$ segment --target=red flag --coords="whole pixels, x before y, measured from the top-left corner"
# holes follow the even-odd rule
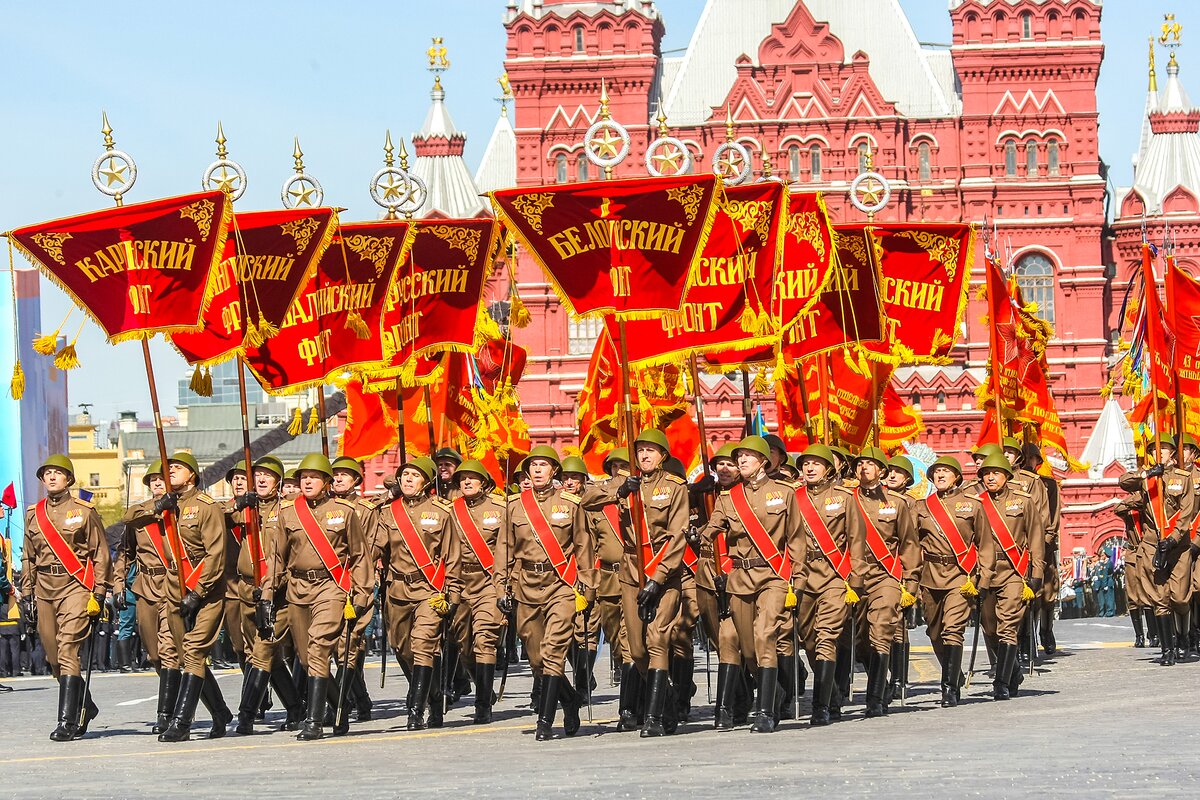
[[[9,234],[11,239],[46,277],[62,289],[103,329],[110,343],[159,334],[200,330],[202,309],[214,290],[215,268],[221,261],[232,214],[230,201],[222,191],[211,191],[123,206],[20,228]]]
[[[14,483],[10,482],[4,490],[2,496],[0,496],[0,503],[11,509],[16,508],[17,504],[17,499],[15,493],[15,488]]]
[[[879,420],[879,432],[880,446],[889,452],[899,449],[904,443],[915,441],[926,431],[920,411],[904,400],[896,389],[893,381],[889,381],[884,391],[881,403],[882,407]]]
[[[344,386],[347,405],[347,422],[339,443],[340,455],[349,456],[364,461],[380,454],[395,446],[398,440],[396,390],[392,389],[379,392],[365,392],[361,380],[353,379]]]

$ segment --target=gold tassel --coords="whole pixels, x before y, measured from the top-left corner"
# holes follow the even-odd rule
[[[307,433],[315,433],[319,430],[320,424],[320,420],[318,408],[315,406],[311,408],[308,420],[307,429]]]
[[[39,354],[48,356],[54,355],[58,348],[57,341],[58,341],[59,331],[53,333],[40,335],[33,340],[32,346],[34,351]]]
[[[512,325],[517,328],[526,328],[531,322],[531,315],[520,296],[513,292],[510,311],[510,321]]]
[[[654,392],[658,397],[666,397],[667,391],[665,369],[659,369],[657,383]]]
[[[772,318],[765,308],[760,310],[757,322],[757,334],[762,335],[770,333],[774,327]]]
[[[54,356],[54,366],[61,370],[66,371],[78,368],[80,364],[74,343],[65,346]]]
[[[844,581],[845,592],[844,599],[845,604],[850,605],[854,605],[860,602],[860,597],[847,582]]]
[[[258,321],[257,330],[258,336],[263,342],[279,334],[279,328],[268,322],[260,312]]]
[[[684,399],[687,395],[687,391],[682,374],[675,383],[673,395],[676,399]]]
[[[189,389],[198,396],[205,397],[210,397],[212,393],[205,393],[204,370],[200,365],[196,365],[193,372],[189,385]]]
[[[765,369],[759,369],[756,374],[753,384],[753,391],[756,393],[766,393],[769,388]]]
[[[289,435],[296,436],[300,435],[303,429],[303,410],[298,406],[294,411],[293,418],[288,428]]]
[[[365,340],[370,339],[370,331],[362,317],[357,311],[348,313],[346,325],[355,335],[358,339]]]
[[[417,406],[414,410],[412,419],[414,423],[422,424],[429,421],[429,410],[422,397]]]
[[[739,324],[742,330],[748,334],[753,334],[756,332],[757,320],[757,316],[750,306],[747,302],[739,319]]]
[[[19,358],[15,361],[13,375],[10,384],[10,393],[13,399],[18,401],[22,399],[24,393],[26,381],[24,372]]]
[[[203,384],[205,396],[211,397],[213,393],[213,384],[211,368],[207,367],[205,369],[204,380]]]
[[[243,347],[248,348],[257,348],[263,344],[263,340],[255,324],[247,320],[243,338]]]

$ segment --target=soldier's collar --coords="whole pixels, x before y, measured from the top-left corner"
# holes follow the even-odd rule
[[[754,477],[744,481],[750,488],[756,490],[772,479],[764,470]]]
[[[402,493],[402,500],[406,506],[414,506],[419,504],[428,498],[428,494],[422,491],[413,496],[403,495]]]
[[[886,496],[887,490],[882,481],[872,487],[868,487],[861,484],[859,486],[861,493],[873,499],[882,499]]]
[[[480,491],[479,493],[471,497],[464,496],[463,498],[468,506],[472,508],[476,507],[486,501],[488,497],[488,492]]]
[[[299,498],[305,500],[310,508],[315,508],[330,499],[331,495],[327,490],[315,498],[308,498],[303,495]]]
[[[49,493],[47,496],[47,500],[50,505],[57,505],[67,500],[71,497],[69,488],[56,493]]]
[[[188,499],[197,494],[199,491],[196,485],[192,483],[189,487],[178,493],[180,500]]]
[[[544,500],[552,494],[555,490],[553,484],[548,484],[544,487],[540,488],[534,487],[532,490],[535,496],[539,501]]]

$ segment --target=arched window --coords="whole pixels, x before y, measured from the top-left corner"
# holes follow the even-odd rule
[[[1059,142],[1055,139],[1050,139],[1047,144],[1047,173],[1052,176],[1058,176],[1060,173],[1059,158]]]
[[[576,53],[583,53],[585,49],[584,38],[584,30],[582,26],[577,26],[573,29],[574,35],[574,49]]]
[[[555,182],[559,184],[563,184],[567,182],[568,176],[568,164],[566,154],[559,153],[555,159]]]
[[[1005,146],[1005,176],[1014,178],[1017,174],[1017,150],[1015,140],[1010,139]]]
[[[919,180],[925,182],[931,181],[931,148],[928,142],[922,141],[918,146],[918,152]]]
[[[1022,38],[1025,39],[1032,39],[1032,14],[1027,11],[1021,14]]]
[[[1037,150],[1037,142],[1031,139],[1025,142],[1026,174],[1029,177],[1036,177],[1038,173]]]
[[[1028,252],[1018,260],[1016,268],[1017,282],[1025,302],[1033,302],[1037,304],[1037,316],[1047,322],[1053,324],[1055,319],[1055,299],[1053,265],[1048,256],[1039,252]]]
[[[812,144],[809,149],[811,181],[818,182],[822,180],[822,152],[819,144]]]
[[[789,146],[788,151],[788,163],[789,177],[791,181],[797,181],[800,170],[800,149],[798,145],[794,144]]]
[[[857,147],[858,157],[858,173],[864,173],[867,169],[868,155],[869,145],[865,142],[860,142]]]
[[[577,180],[582,182],[590,180],[589,167],[590,163],[585,155],[581,155],[577,157],[576,167],[577,175]]]

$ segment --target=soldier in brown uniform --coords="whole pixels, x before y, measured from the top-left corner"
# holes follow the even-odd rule
[[[353,503],[363,531],[369,533],[373,528],[377,507],[376,501],[359,495],[363,477],[362,464],[357,460],[347,456],[339,456],[332,461],[333,481],[330,491],[331,495]],[[351,640],[350,657],[353,667],[348,688],[359,722],[372,719],[372,701],[366,685],[364,671],[366,654],[364,646],[365,631],[370,624],[376,611],[373,595],[365,612],[356,621]]]
[[[909,665],[911,651],[908,634],[909,628],[916,628],[916,616],[920,605],[914,604],[901,611],[901,622],[897,627],[890,654],[890,678],[885,690],[884,702],[885,708],[896,697],[902,697],[907,688]],[[887,468],[883,481],[887,488],[898,495],[908,508],[908,513],[915,525],[918,506],[918,500],[909,492],[915,481],[912,462],[907,456],[897,455],[888,459]]]
[[[773,733],[778,723],[783,694],[778,684],[780,640],[797,605],[797,596],[805,591],[806,544],[794,485],[766,477],[770,451],[762,437],[750,436],[742,440],[734,451],[742,481],[719,497],[712,516],[700,537],[712,542],[718,534],[724,532],[733,564],[727,585],[734,622],[745,659],[757,665],[758,690],[757,713],[751,731]]]
[[[678,720],[684,722],[690,720],[692,699],[697,689],[694,678],[695,654],[695,630],[700,617],[697,596],[696,573],[698,569],[699,535],[692,527],[695,515],[692,499],[691,487],[687,485],[687,471],[682,461],[673,455],[664,462],[663,469],[680,480],[686,488],[687,496],[688,519],[685,528],[685,544],[680,572],[681,591],[679,616],[673,630],[669,663],[669,677],[675,698]],[[704,647],[708,650],[708,638],[704,636]]]
[[[1190,469],[1193,488],[1196,495],[1194,501],[1196,512],[1188,529],[1189,549],[1188,557],[1192,564],[1191,596],[1177,645],[1178,658],[1185,658],[1197,652],[1200,641],[1197,630],[1200,618],[1197,607],[1200,602],[1200,595],[1197,591],[1200,586],[1200,541],[1200,467],[1196,460],[1200,455],[1200,446],[1190,434],[1176,437],[1177,450],[1181,455],[1180,466],[1185,469]]]
[[[865,644],[868,681],[866,696],[866,717],[877,717],[886,713],[885,690],[893,645],[898,626],[902,624],[902,611],[915,603],[921,564],[921,554],[915,527],[915,517],[905,496],[888,489],[880,482],[888,465],[886,456],[880,448],[866,447],[858,457],[856,463],[859,485],[855,491],[854,508],[861,519],[866,555],[863,583],[867,593],[861,610],[856,609],[860,640],[859,647]]]
[[[1039,473],[1044,459],[1038,446],[1032,443],[1024,445],[1019,461],[1012,461],[1011,449],[1004,450],[1014,467],[1021,466],[1020,472],[1013,479],[1023,486],[1020,476],[1031,476],[1030,485],[1040,483],[1046,498],[1045,514],[1048,521],[1046,537],[1045,571],[1043,576],[1043,588],[1033,604],[1039,638],[1042,646],[1048,656],[1053,656],[1058,649],[1053,630],[1054,611],[1061,586],[1059,574],[1059,537],[1061,526],[1061,485],[1053,476]],[[1034,487],[1029,493],[1036,497]]]
[[[282,501],[278,489],[284,472],[282,463],[274,457],[266,456],[255,461],[252,471],[254,490],[236,498],[238,522],[244,524],[245,509],[254,507],[259,519],[259,561],[256,566],[254,545],[246,538],[240,551],[237,566],[240,577],[241,624],[248,647],[248,667],[244,680],[236,730],[240,734],[253,734],[253,724],[266,696],[268,686],[274,689],[287,711],[287,717],[279,730],[298,730],[304,717],[304,706],[292,678],[283,663],[281,655],[282,641],[290,638],[286,595],[276,593],[273,604],[273,626],[267,627],[262,605],[263,589],[269,578],[269,567],[282,535],[280,520]]]
[[[1114,513],[1124,522],[1126,544],[1123,557],[1127,607],[1135,635],[1134,648],[1143,648],[1147,646],[1146,635],[1146,622],[1153,638],[1150,645],[1155,647],[1153,607],[1143,588],[1144,574],[1139,563],[1140,546],[1145,534],[1145,529],[1140,504],[1136,495],[1128,494],[1114,507]]]
[[[1002,441],[1002,451],[1013,468],[1012,484],[1030,495],[1040,508],[1047,523],[1046,537],[1047,569],[1055,575],[1054,580],[1048,580],[1048,575],[1043,575],[1043,588],[1035,602],[1031,603],[1029,616],[1022,624],[1022,630],[1019,639],[1019,663],[1027,668],[1031,658],[1037,655],[1029,650],[1034,643],[1029,631],[1029,625],[1038,623],[1044,598],[1047,594],[1051,605],[1057,598],[1057,546],[1059,521],[1058,500],[1060,495],[1057,484],[1051,478],[1047,484],[1034,470],[1043,459],[1036,445],[1022,446],[1019,440],[1011,436],[1005,436]],[[1051,629],[1048,639],[1043,628],[1041,632],[1043,642],[1049,645],[1046,649],[1047,655],[1052,655],[1056,648]],[[1030,450],[1037,455],[1037,464],[1031,463],[1025,455]],[[1052,504],[1050,490],[1051,486],[1054,490]],[[1054,583],[1053,590],[1047,583]]]
[[[373,578],[367,554],[367,541],[352,504],[329,495],[333,469],[327,457],[312,453],[302,460],[297,471],[302,497],[282,503],[274,552],[271,559],[268,581],[262,592],[264,627],[275,627],[275,598],[286,592],[289,627],[299,656],[308,674],[307,718],[297,738],[305,741],[322,738],[330,685],[330,656],[344,648],[345,629],[365,610],[373,590]]]
[[[519,634],[524,641],[537,640],[538,648],[529,652],[531,669],[542,671],[543,683],[535,738],[539,741],[553,739],[552,728],[560,699],[564,709],[564,729],[569,737],[579,728],[579,698],[565,680],[565,667],[574,629],[574,616],[595,602],[593,551],[578,496],[553,487],[553,479],[561,464],[553,448],[543,445],[535,447],[525,462],[532,487],[509,501],[506,530],[502,532],[498,547],[496,579],[501,611],[507,615],[515,611]]]
[[[1162,440],[1159,446],[1163,462],[1147,469],[1127,472],[1118,480],[1120,488],[1137,496],[1137,507],[1141,510],[1146,527],[1139,554],[1139,566],[1145,561],[1143,587],[1153,604],[1162,653],[1160,664],[1170,666],[1175,664],[1178,656],[1176,650],[1183,619],[1190,601],[1191,575],[1189,530],[1196,512],[1196,497],[1191,478],[1191,470],[1177,467],[1175,446],[1172,441]]]
[[[978,596],[978,538],[985,526],[981,501],[962,491],[962,467],[954,457],[944,456],[937,459],[925,473],[936,491],[920,502],[917,511],[917,529],[923,558],[920,579],[922,602],[930,641],[942,668],[941,685],[942,707],[952,707],[958,705],[962,683],[966,680],[962,670],[964,635],[972,611],[972,599]]]
[[[22,594],[36,609],[36,627],[54,677],[59,681],[58,725],[50,735],[52,741],[66,741],[83,736],[99,711],[86,687],[81,671],[80,651],[97,621],[112,579],[109,551],[101,521],[92,503],[72,497],[68,489],[75,483],[74,466],[65,455],[51,455],[36,472],[48,496],[26,510]]]
[[[223,604],[222,624],[230,647],[244,676],[247,668],[247,638],[251,633],[242,626],[241,579],[238,568],[239,559],[246,533],[244,515],[236,505],[239,499],[247,496],[250,490],[245,460],[241,460],[225,474],[225,481],[230,486],[231,498],[223,504],[227,536],[225,562],[225,596]]]
[[[457,467],[452,478],[457,497],[450,503],[455,532],[458,537],[457,558],[448,568],[448,572],[456,576],[455,587],[448,599],[452,606],[465,605],[469,614],[469,635],[458,642],[463,653],[473,652],[475,667],[475,709],[472,721],[476,724],[490,724],[492,716],[493,687],[500,634],[503,618],[499,610],[494,578],[496,570],[495,553],[505,514],[504,503],[490,493],[493,481],[483,464],[476,460],[468,460]]]
[[[451,520],[451,506],[434,493],[436,467],[430,458],[422,457],[401,465],[397,477],[401,496],[379,509],[372,538],[371,564],[379,557],[388,569],[387,599],[390,641],[398,656],[411,658],[412,682],[407,724],[410,731],[443,725],[443,670],[454,668],[446,663],[445,646],[450,637],[447,627],[454,614],[452,599],[461,596],[460,575],[448,568],[459,561],[459,539]],[[429,710],[428,722],[425,717],[427,706]]]
[[[137,573],[131,589],[136,597],[136,620],[140,638],[150,661],[159,675],[157,719],[151,731],[157,735],[165,730],[176,704],[181,678],[179,655],[168,623],[170,607],[167,598],[168,565],[172,563],[169,547],[161,523],[152,520],[154,502],[166,492],[166,483],[160,461],[155,461],[142,480],[152,493],[150,499],[129,508],[124,516],[125,536],[117,550],[114,572],[114,603],[119,612],[125,609],[125,582],[131,563],[137,562]],[[133,524],[139,518],[144,524]]]
[[[985,633],[994,643],[997,658],[994,668],[993,686],[995,700],[1006,700],[1015,695],[1023,678],[1017,657],[1019,632],[1027,607],[1041,588],[1044,563],[1046,521],[1043,510],[1028,493],[1009,483],[1014,471],[1003,455],[992,454],[985,459],[977,472],[985,490],[979,497],[983,509],[985,525],[979,536],[980,591],[984,593],[982,620]]]

